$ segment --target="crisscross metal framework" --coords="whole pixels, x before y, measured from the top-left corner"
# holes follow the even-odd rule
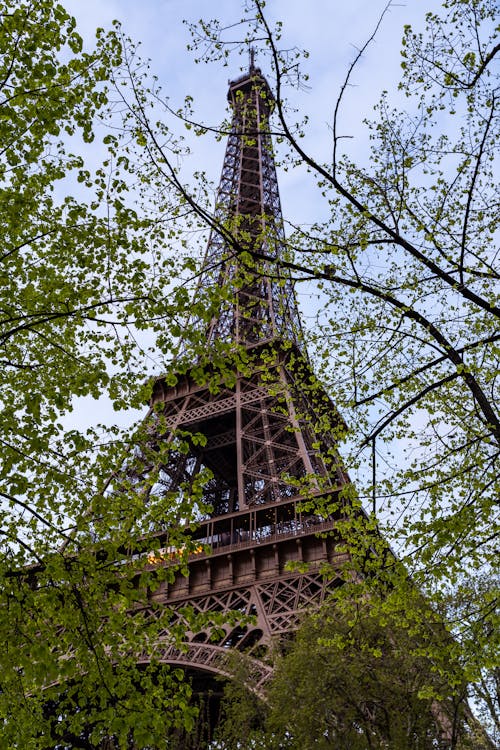
[[[215,217],[220,229],[213,229],[208,244],[201,287],[210,288],[231,288],[233,293],[229,303],[221,307],[208,326],[207,339],[209,345],[218,339],[235,341],[244,345],[276,338],[286,339],[298,344],[300,333],[300,321],[290,277],[279,269],[278,261],[286,256],[285,236],[271,136],[269,130],[269,118],[275,103],[270,88],[258,68],[251,67],[249,73],[232,82],[227,95],[233,109],[233,117],[216,202]],[[234,241],[230,245],[227,240],[228,232]]]
[[[224,653],[235,648],[260,658],[262,667],[253,666],[258,690],[262,690],[270,674],[264,655],[272,641],[295,629],[304,610],[318,606],[337,583],[335,574],[325,579],[321,570],[327,562],[333,571],[346,562],[346,555],[339,551],[338,520],[342,513],[343,493],[349,481],[335,448],[344,423],[311,371],[306,352],[301,350],[300,321],[291,280],[279,265],[287,253],[269,124],[274,99],[263,75],[252,64],[248,73],[230,83],[228,98],[234,112],[215,209],[219,230],[212,230],[198,294],[225,289],[210,321],[196,321],[205,334],[208,354],[197,358],[191,370],[177,374],[175,386],[161,377],[155,383],[149,416],[152,453],[159,444],[172,446],[159,468],[139,456],[133,471],[144,475],[157,470],[156,480],[148,482],[152,495],[187,493],[202,471],[211,477],[204,485],[202,501],[212,509],[203,515],[194,536],[200,545],[189,561],[189,575],[152,587],[153,615],[161,604],[178,613],[188,604],[197,612],[238,612],[255,617],[254,625],[228,625],[216,643],[210,640],[209,632],[189,633],[185,651],[177,651],[166,636],[159,646],[163,658],[195,671],[228,673]],[[234,360],[230,382],[210,364],[210,351],[221,341],[246,355]],[[338,509],[332,513],[305,512],[300,508],[304,497],[326,499]],[[289,573],[289,562],[309,562],[308,573]],[[151,577],[159,566],[170,564],[160,557],[151,564]],[[156,535],[167,544],[167,532],[159,529]],[[179,433],[185,445],[181,451],[175,448]],[[207,376],[200,379],[200,361]]]

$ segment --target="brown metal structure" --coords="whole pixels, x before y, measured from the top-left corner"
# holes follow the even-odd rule
[[[153,602],[179,610],[188,604],[197,612],[238,612],[255,617],[255,625],[228,625],[218,642],[211,641],[208,631],[191,633],[185,651],[169,645],[167,630],[164,645],[157,648],[161,662],[180,664],[191,673],[229,674],[228,658],[231,648],[247,652],[255,691],[261,692],[272,671],[264,656],[274,639],[291,633],[305,609],[318,606],[336,582],[321,575],[322,563],[339,564],[344,561],[335,532],[340,509],[327,514],[303,509],[304,498],[329,499],[331,508],[348,481],[337,457],[335,428],[341,428],[341,419],[312,374],[305,351],[301,351],[299,317],[292,284],[277,263],[286,253],[277,178],[268,123],[274,100],[265,78],[252,62],[249,72],[231,83],[228,97],[234,111],[215,210],[220,229],[212,231],[199,292],[230,290],[215,307],[211,320],[204,324],[208,358],[199,357],[191,369],[177,375],[175,386],[160,377],[154,387],[150,420],[162,425],[161,436],[152,428],[152,440],[168,441],[172,447],[151,493],[184,493],[204,469],[212,476],[203,488],[203,501],[212,508],[194,533],[199,549],[189,560],[189,576],[178,574],[172,583],[162,582],[151,595]],[[223,343],[235,354],[231,378],[221,376],[210,364],[210,350]],[[188,452],[173,448],[179,430],[189,443]],[[292,562],[309,562],[307,572],[290,572],[286,565]],[[204,364],[206,377],[199,378],[199,365]],[[151,567],[169,563],[158,558]],[[152,618],[162,608],[151,607]]]

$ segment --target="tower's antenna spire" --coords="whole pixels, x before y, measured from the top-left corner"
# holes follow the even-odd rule
[[[249,68],[250,74],[253,74],[255,70],[255,49],[253,45],[251,45],[249,49]]]

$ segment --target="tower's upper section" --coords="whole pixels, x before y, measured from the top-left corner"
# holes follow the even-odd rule
[[[274,105],[274,99],[268,83],[258,68],[254,67],[252,56],[249,72],[230,83],[228,97],[233,111],[232,122],[216,201],[215,218],[221,229],[213,229],[209,240],[201,286],[224,290],[223,299],[208,326],[207,337],[209,345],[217,339],[236,342],[247,346],[273,339],[287,340],[297,343],[300,327],[298,313],[291,280],[276,261],[285,256],[286,251],[279,193],[269,125],[269,117]]]

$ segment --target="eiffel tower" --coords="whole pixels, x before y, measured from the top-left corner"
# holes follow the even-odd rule
[[[338,457],[336,446],[343,424],[330,400],[315,379],[301,341],[300,321],[292,283],[280,266],[286,251],[277,177],[268,122],[274,103],[270,87],[251,57],[249,72],[230,83],[228,95],[233,115],[215,208],[216,225],[211,234],[197,299],[205,299],[214,312],[208,322],[195,321],[209,353],[171,378],[160,378],[154,383],[150,418],[162,424],[163,432],[152,437],[174,445],[178,432],[189,445],[188,451],[171,450],[159,474],[162,493],[183,493],[203,471],[209,478],[202,491],[202,505],[212,509],[203,515],[192,539],[196,547],[188,562],[189,575],[177,574],[174,581],[160,583],[151,593],[151,602],[180,611],[189,604],[195,613],[241,613],[241,622],[223,627],[223,634],[214,643],[208,629],[188,634],[184,650],[166,643],[155,652],[162,662],[183,667],[190,676],[231,675],[229,654],[236,649],[246,653],[255,692],[262,694],[273,670],[265,656],[274,643],[292,633],[305,609],[318,607],[337,582],[321,574],[326,562],[334,569],[347,560],[335,531],[342,505],[342,494],[349,482]],[[226,351],[229,375],[210,365],[210,353]],[[320,502],[338,510],[319,513],[314,504]],[[168,546],[163,546],[151,567],[162,564],[161,551],[168,555]],[[168,534],[158,533],[159,544],[168,545]]]

